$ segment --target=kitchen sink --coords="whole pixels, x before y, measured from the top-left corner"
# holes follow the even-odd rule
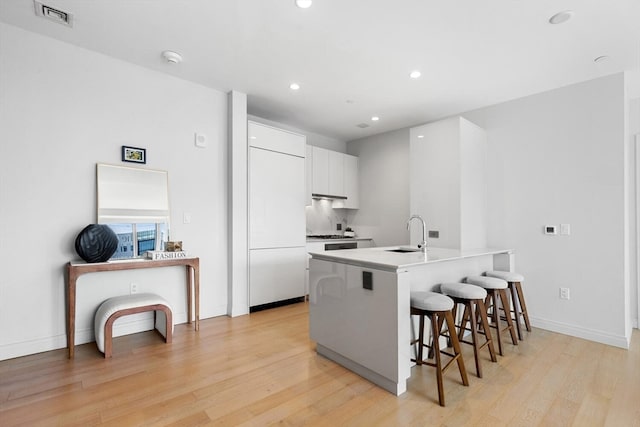
[[[417,248],[396,248],[392,249],[389,249],[385,251],[400,253],[405,253],[418,252],[421,250]]]

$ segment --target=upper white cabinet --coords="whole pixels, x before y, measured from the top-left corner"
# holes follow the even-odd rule
[[[306,145],[304,136],[265,125],[249,121],[248,128],[249,146],[301,157],[305,157],[306,151]]]
[[[313,146],[312,149],[312,194],[321,194],[325,195],[329,194],[329,150],[328,150]]]
[[[327,194],[337,196],[345,196],[344,185],[344,154],[339,152],[329,151],[329,189]]]
[[[313,187],[312,189],[313,181],[313,147],[309,145],[306,145],[305,171],[306,173],[305,179],[306,193],[306,206],[312,206],[312,199]]]
[[[333,202],[333,208],[359,209],[358,186],[358,157],[318,147],[307,145],[307,206],[311,204],[311,194],[326,196],[346,197],[346,200],[336,198]]]
[[[347,208],[355,209],[359,208],[359,186],[358,182],[359,168],[359,159],[355,156],[344,154],[343,159],[344,165],[343,169],[344,173],[343,179],[344,183],[344,195],[348,198],[342,202],[344,203],[342,207]]]
[[[359,206],[358,188],[359,190],[358,180],[359,166],[358,157],[313,146],[307,146],[307,178],[311,177],[310,193],[317,195],[330,196],[346,197],[346,200],[336,198],[333,202],[333,208],[346,208],[357,209]],[[307,185],[309,189],[309,181]]]

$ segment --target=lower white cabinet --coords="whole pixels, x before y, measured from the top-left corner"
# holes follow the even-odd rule
[[[305,295],[305,284],[307,252],[305,246],[289,248],[255,249],[249,250],[250,298],[250,307],[278,301],[301,297]]]

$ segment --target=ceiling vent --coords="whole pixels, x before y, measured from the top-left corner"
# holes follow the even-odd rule
[[[46,5],[35,0],[34,1],[35,11],[36,15],[66,26],[71,27],[73,26],[73,15],[69,13],[63,11]]]
[[[366,123],[362,123],[355,125],[360,128],[364,128],[362,129],[369,127],[370,125]]]

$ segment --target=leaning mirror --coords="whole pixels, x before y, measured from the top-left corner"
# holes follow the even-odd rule
[[[164,250],[164,244],[168,239],[170,216],[168,188],[168,171],[163,171],[105,164],[97,164],[96,174],[97,190],[97,223],[109,225],[115,232],[119,240],[119,246],[112,258],[133,258],[141,256],[148,250]]]

